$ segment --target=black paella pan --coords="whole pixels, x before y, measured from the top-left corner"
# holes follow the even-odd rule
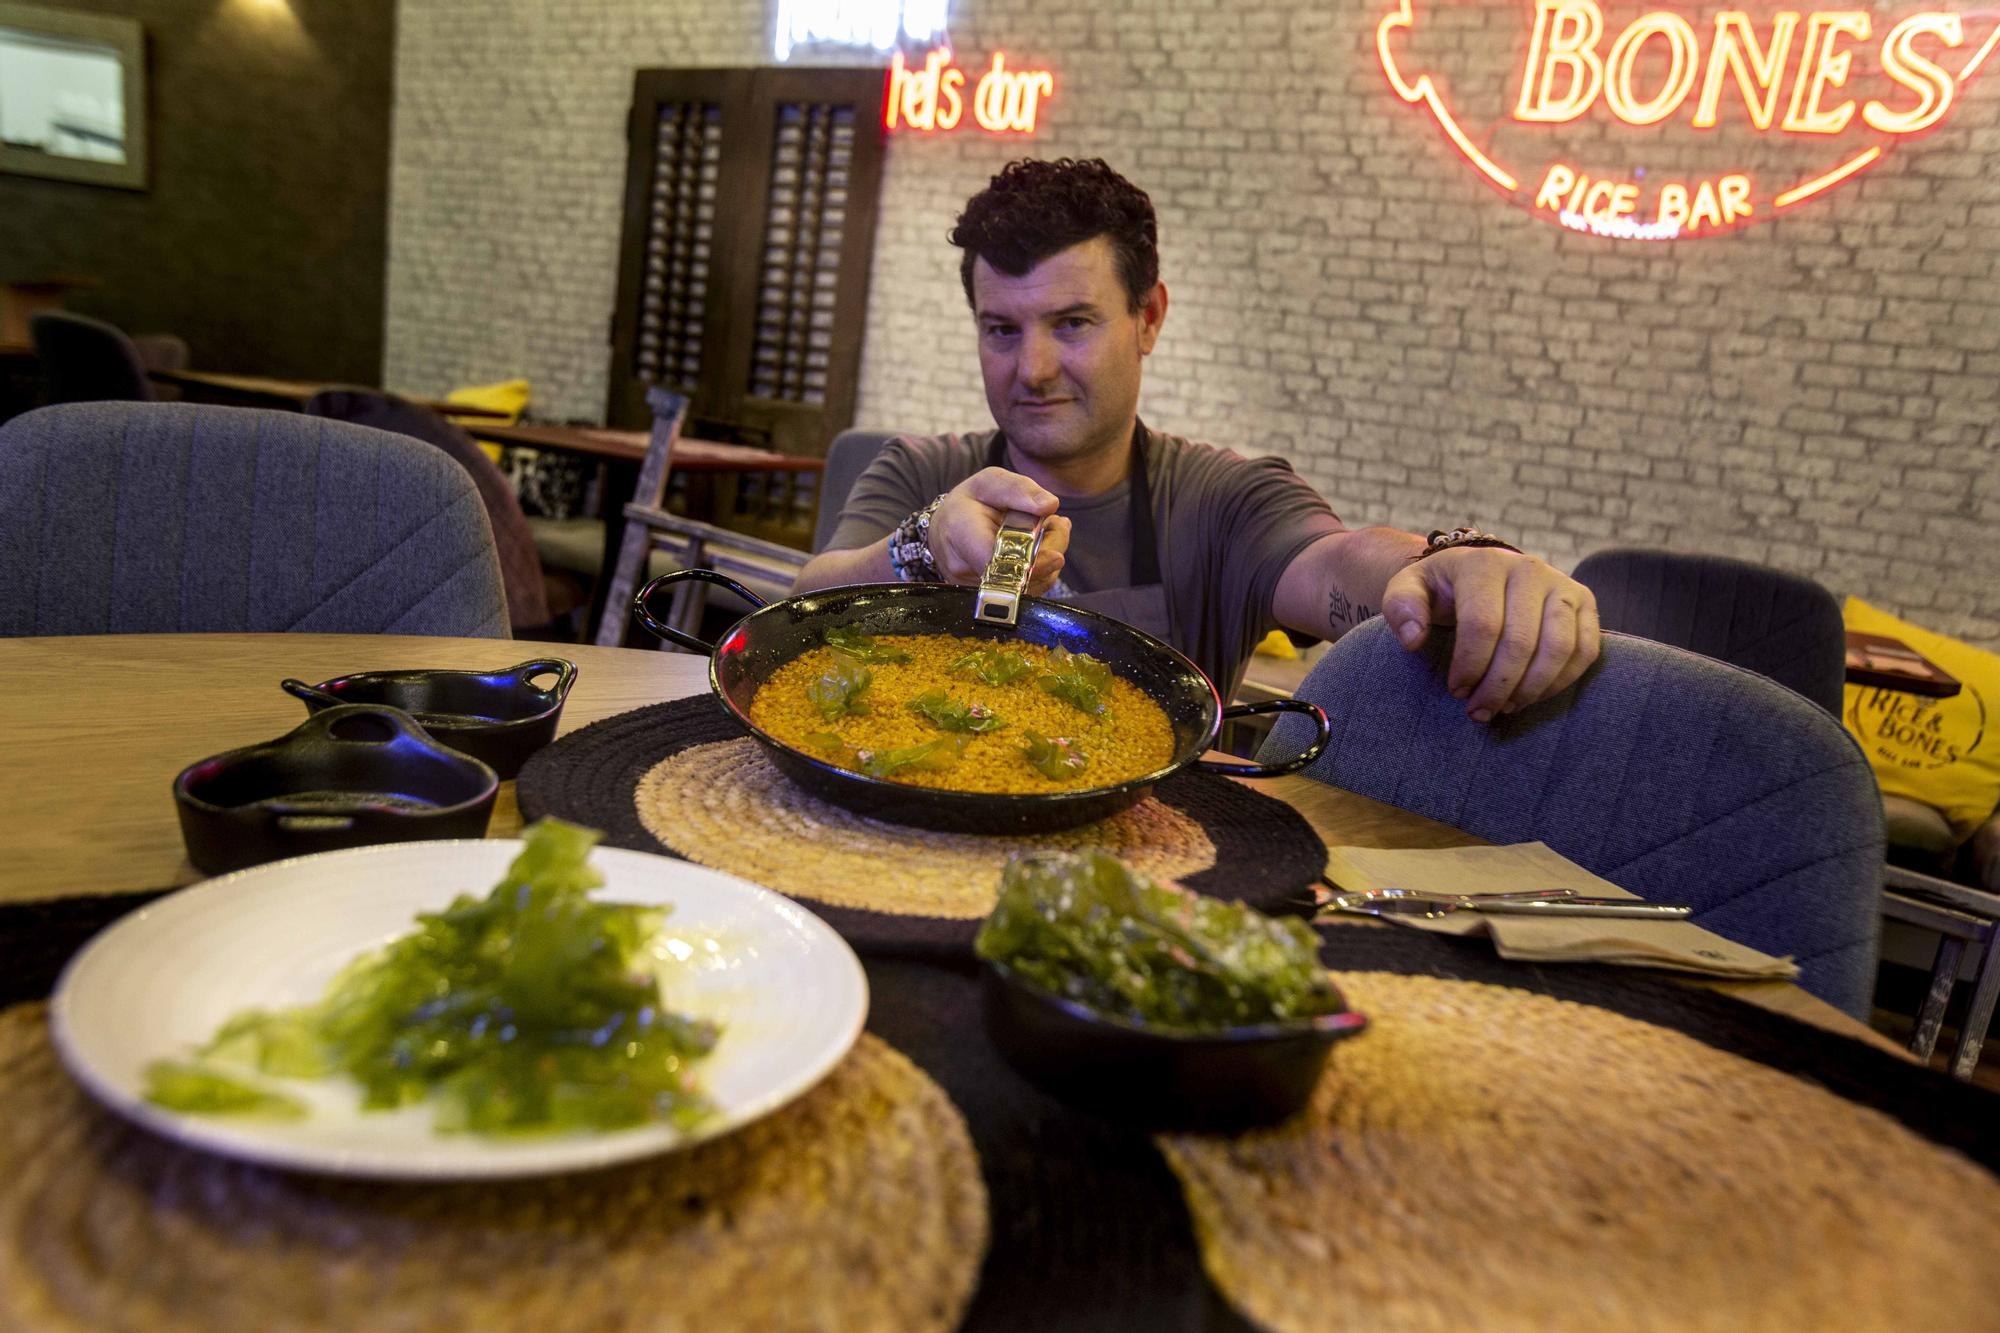
[[[1045,599],[1021,597],[1017,623],[1009,628],[975,621],[978,588],[932,583],[849,585],[768,603],[736,581],[704,568],[671,572],[648,583],[633,600],[634,617],[655,636],[710,656],[710,688],[736,721],[758,740],[781,771],[808,791],[863,814],[915,826],[954,831],[1009,833],[1050,831],[1097,821],[1142,800],[1156,783],[1191,766],[1234,776],[1261,778],[1294,772],[1320,755],[1331,734],[1323,710],[1306,701],[1286,700],[1223,708],[1214,685],[1187,657],[1152,636],[1116,620]],[[1159,703],[1171,726],[1175,748],[1171,762],[1150,773],[1116,784],[1062,792],[1017,794],[957,792],[907,785],[846,770],[770,736],[748,718],[751,698],[779,667],[825,642],[828,631],[846,626],[870,635],[946,634],[986,642],[1021,641],[1092,656]],[[1313,716],[1318,733],[1306,751],[1277,764],[1204,760],[1226,718],[1293,711]],[[739,620],[714,645],[668,624],[651,608],[660,592],[690,579],[719,584],[758,608]]]

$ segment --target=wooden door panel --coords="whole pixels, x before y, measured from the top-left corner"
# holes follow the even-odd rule
[[[618,311],[614,321],[610,421],[627,425],[645,424],[644,391],[649,383],[665,383],[692,398],[693,434],[735,435],[795,453],[822,454],[833,436],[852,422],[881,172],[880,70],[642,71],[637,80]],[[690,319],[698,277],[701,318]]]

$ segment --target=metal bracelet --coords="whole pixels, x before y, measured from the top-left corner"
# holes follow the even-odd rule
[[[1430,556],[1442,551],[1459,547],[1490,547],[1520,553],[1518,548],[1498,537],[1467,525],[1449,531],[1437,530],[1430,532],[1425,549],[1410,558],[1414,561]]]
[[[944,497],[939,495],[903,520],[890,535],[888,549],[892,569],[898,580],[908,582],[940,580],[942,576],[935,563],[928,545],[930,520]]]

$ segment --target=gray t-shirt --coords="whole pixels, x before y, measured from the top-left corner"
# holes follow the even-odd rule
[[[1279,457],[1253,458],[1148,430],[1146,462],[1169,625],[1166,639],[1195,661],[1229,699],[1255,644],[1275,626],[1271,605],[1282,573],[1307,545],[1344,527],[1325,501]],[[889,442],[851,487],[828,547],[836,550],[862,547],[885,536],[911,512],[985,467],[995,431],[898,440]],[[1062,582],[1079,595],[1128,587],[1132,576],[1128,481],[1099,496],[1064,501],[1059,511],[1073,522]]]

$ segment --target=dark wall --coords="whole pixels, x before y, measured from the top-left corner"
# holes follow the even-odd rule
[[[0,173],[0,281],[82,274],[102,284],[69,296],[67,307],[109,320],[134,333],[173,332],[190,342],[194,367],[375,384],[381,370],[395,17],[394,0],[60,0],[60,8],[137,18],[147,30],[150,183],[143,193]]]

